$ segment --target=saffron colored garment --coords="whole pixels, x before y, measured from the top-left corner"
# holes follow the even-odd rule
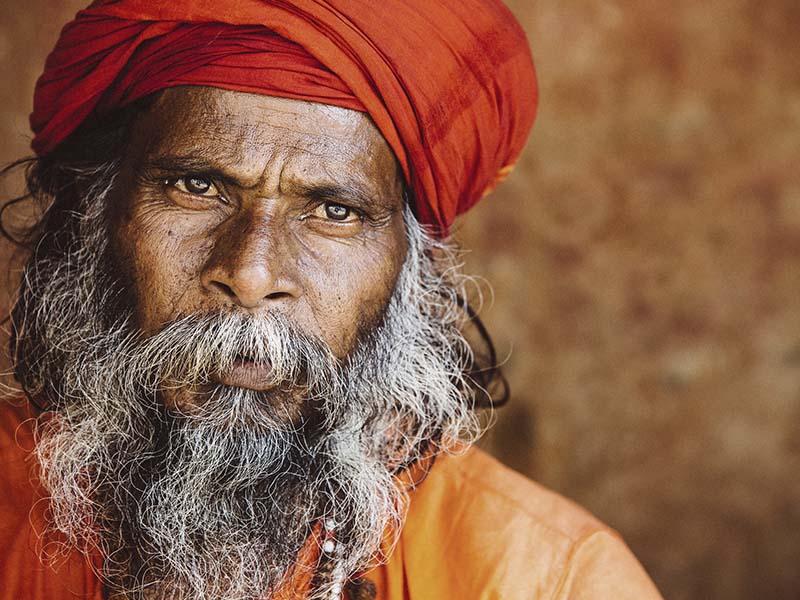
[[[580,508],[506,468],[476,448],[462,456],[441,458],[412,496],[411,507],[400,540],[388,562],[366,575],[376,585],[379,600],[660,600],[660,596],[647,575],[618,536]],[[34,531],[41,530],[46,503],[31,483],[32,464],[29,451],[33,446],[32,424],[27,409],[0,405],[0,491],[0,600],[33,600],[102,599],[101,586],[86,559],[74,554],[54,568],[42,564],[39,558],[43,548]]]

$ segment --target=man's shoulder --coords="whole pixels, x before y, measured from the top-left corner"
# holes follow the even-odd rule
[[[34,445],[33,418],[24,401],[13,399],[0,400],[0,461],[3,467],[0,473],[0,479],[4,493],[0,497],[0,538],[15,532],[17,528],[27,524],[28,514],[35,500],[35,489],[32,483],[32,467],[31,455]]]
[[[608,529],[604,524],[587,511],[568,499],[511,469],[479,448],[472,447],[463,454],[440,457],[427,479],[414,494],[417,507],[412,503],[412,511],[443,509],[450,513],[454,511],[466,519],[478,519],[484,524],[497,522],[497,526],[512,521],[518,524],[525,522],[529,528],[541,529],[541,534],[556,544],[572,544],[594,531]]]
[[[407,521],[393,561],[403,563],[403,575],[411,598],[443,597],[524,599],[535,598],[552,599],[569,597],[579,589],[595,597],[636,598],[642,600],[660,598],[639,564],[616,533],[575,503],[515,472],[479,449],[473,448],[461,455],[441,457],[423,483],[413,492]]]
[[[4,466],[1,476],[6,487],[11,483],[16,484],[23,478],[27,483],[30,469],[30,456],[34,446],[34,426],[35,418],[28,404],[24,399],[14,398],[0,399],[0,458]]]
[[[51,553],[61,547],[59,537],[48,538],[54,545],[47,549],[43,536],[45,525],[45,496],[36,480],[38,476],[34,454],[36,413],[25,398],[0,399],[0,491],[0,596],[0,600],[44,600],[63,600],[79,598],[97,600],[101,597],[101,588],[89,564],[80,554],[60,555]],[[45,562],[44,556],[51,556],[53,560]]]
[[[21,397],[14,396],[0,399],[0,452],[23,452],[27,449],[32,448],[33,430],[33,424],[35,417],[28,401]]]

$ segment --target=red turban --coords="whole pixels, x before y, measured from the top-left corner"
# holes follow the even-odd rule
[[[367,112],[393,150],[414,193],[419,220],[445,234],[456,215],[470,208],[508,173],[521,152],[537,110],[537,88],[532,60],[524,32],[501,0],[97,0],[65,27],[36,88],[31,124],[36,135],[32,147],[40,155],[48,154],[88,118],[103,116],[157,90],[180,85],[199,85],[320,102]]]

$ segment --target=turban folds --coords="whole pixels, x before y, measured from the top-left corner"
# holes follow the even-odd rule
[[[500,0],[141,0],[98,0],[66,26],[37,84],[31,123],[35,136],[32,147],[41,156],[52,151],[88,118],[104,116],[153,92],[173,86],[198,85],[326,103],[368,113],[395,154],[414,195],[417,217],[443,235],[456,216],[471,207],[508,173],[521,152],[534,119],[538,96],[533,64],[524,31]]]

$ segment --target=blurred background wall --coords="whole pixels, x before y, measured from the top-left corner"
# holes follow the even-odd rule
[[[513,467],[579,501],[622,533],[669,600],[798,599],[800,592],[800,320],[800,3],[796,0],[508,0],[527,31],[538,64],[542,89],[541,114],[519,168],[494,195],[463,219],[457,233],[468,253],[467,268],[492,283],[496,295],[483,314],[506,360],[514,397],[484,444]],[[83,4],[83,0],[6,0],[0,32],[0,159],[4,163],[27,152],[27,119],[35,80],[62,24]]]

